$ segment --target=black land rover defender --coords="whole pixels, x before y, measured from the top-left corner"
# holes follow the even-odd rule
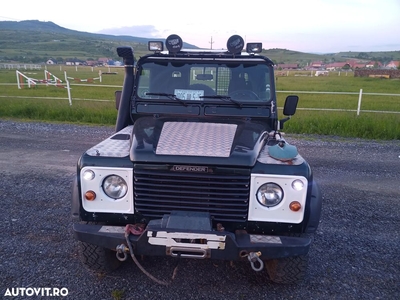
[[[146,274],[135,256],[148,255],[203,259],[236,260],[248,261],[256,272],[266,269],[272,282],[289,283],[302,279],[306,273],[311,239],[319,224],[322,198],[309,165],[293,145],[288,144],[281,136],[283,125],[296,111],[298,96],[288,96],[283,109],[284,119],[278,120],[273,64],[271,60],[258,54],[262,51],[262,43],[247,43],[244,53],[244,40],[236,34],[227,41],[227,50],[182,50],[182,38],[173,34],[166,39],[165,44],[168,51],[164,51],[164,43],[160,41],[149,42],[148,47],[153,53],[142,57],[134,64],[133,50],[129,47],[121,47],[117,50],[125,65],[125,77],[122,92],[116,92],[118,114],[115,134],[86,151],[78,161],[76,178],[73,185],[72,211],[75,237],[80,241],[82,261],[93,270],[105,272],[112,270],[130,256]]]

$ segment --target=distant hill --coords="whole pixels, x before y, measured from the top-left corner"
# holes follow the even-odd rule
[[[114,59],[119,59],[116,51],[117,46],[132,46],[137,57],[147,53],[147,42],[154,39],[130,36],[119,36],[104,34],[98,34],[71,30],[60,26],[52,22],[45,22],[34,20],[27,20],[25,21],[0,21],[0,61],[13,60],[21,62],[33,62],[37,63],[45,61],[50,58],[58,60],[62,59],[75,58],[86,60],[92,58],[106,57]],[[198,48],[198,47],[184,42],[184,48]]]
[[[131,46],[134,50],[136,59],[137,58],[147,53],[147,42],[152,39],[148,38],[129,36],[120,36],[105,34],[98,34],[71,30],[60,26],[52,22],[45,22],[34,20],[28,20],[24,21],[0,21],[0,62],[15,61],[29,63],[41,63],[51,58],[61,62],[67,59],[96,60],[101,57],[105,57],[118,60],[116,49],[119,46]],[[391,60],[400,60],[400,51],[382,52],[345,52],[326,54],[321,54],[305,53],[291,50],[274,48],[276,49],[264,49],[262,55],[267,56],[277,64],[286,63],[296,63],[301,66],[305,66],[313,61],[324,61],[325,63],[343,61],[353,58],[353,59],[376,60],[385,63]],[[198,48],[197,46],[186,43],[184,43],[184,48]]]
[[[325,63],[342,62],[350,60],[371,61],[378,61],[384,64],[388,63],[392,60],[400,60],[400,51],[372,52],[345,52],[333,53],[321,54],[305,53],[291,50],[283,49],[264,49],[262,54],[268,57],[273,60],[277,64],[292,63],[296,63],[300,66],[305,66],[313,61],[321,61]]]
[[[28,20],[24,21],[0,21],[0,30],[20,31],[31,31],[51,34],[53,39],[54,34],[67,35],[79,37],[89,38],[96,39],[104,39],[116,41],[125,41],[129,42],[147,44],[147,42],[155,39],[122,35],[120,36],[105,34],[100,34],[85,32],[78,31],[65,28],[58,25],[52,22],[44,22],[36,20]],[[197,48],[196,46],[186,43],[185,44],[185,48]]]

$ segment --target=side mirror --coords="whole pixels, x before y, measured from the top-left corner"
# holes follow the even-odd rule
[[[292,115],[294,115],[295,114],[299,98],[297,95],[290,95],[286,98],[283,110],[283,115],[287,116],[288,117],[278,121],[277,128],[279,130],[283,129],[284,123],[290,119]]]
[[[295,114],[299,98],[297,95],[290,95],[286,98],[283,111],[283,115],[287,116],[291,116]]]

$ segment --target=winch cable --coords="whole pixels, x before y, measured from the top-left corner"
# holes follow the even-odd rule
[[[167,286],[167,285],[171,284],[173,280],[174,280],[177,273],[178,266],[180,259],[180,253],[178,253],[178,260],[174,269],[171,281],[167,282],[167,281],[160,280],[155,277],[146,270],[144,268],[139,262],[135,256],[133,252],[133,248],[129,239],[130,232],[131,233],[135,235],[139,235],[143,232],[144,228],[140,226],[128,224],[125,228],[125,238],[128,245],[129,251],[132,258],[135,263],[140,270],[147,276],[151,279],[159,284]]]

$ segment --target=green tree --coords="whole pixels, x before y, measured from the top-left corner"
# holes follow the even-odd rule
[[[347,70],[350,69],[350,65],[349,64],[345,64],[342,68],[343,70]]]

